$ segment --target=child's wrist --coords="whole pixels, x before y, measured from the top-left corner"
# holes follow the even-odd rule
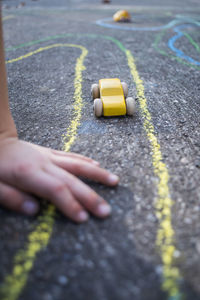
[[[13,124],[8,127],[4,128],[0,128],[0,140],[2,140],[6,138],[18,138],[17,130],[16,129],[15,124]]]

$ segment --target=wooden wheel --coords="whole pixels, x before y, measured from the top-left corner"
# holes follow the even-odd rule
[[[97,98],[100,98],[100,92],[99,85],[97,84],[92,84],[91,88],[91,92],[92,98],[93,100]]]
[[[127,98],[128,94],[128,85],[124,82],[120,83],[122,84],[123,91],[124,93],[124,97]]]
[[[96,117],[99,117],[103,115],[103,104],[101,99],[99,98],[98,98],[94,100],[94,113]]]
[[[135,100],[131,97],[127,97],[125,101],[126,101],[126,111],[127,115],[133,116],[132,115],[134,114],[135,110]]]

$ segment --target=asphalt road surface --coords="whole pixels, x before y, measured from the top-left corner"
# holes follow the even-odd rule
[[[112,216],[103,222],[92,216],[87,224],[77,225],[68,220],[52,206],[42,200],[42,210],[36,218],[30,218],[10,212],[2,208],[0,212],[0,300],[67,300],[123,300],[196,300],[200,299],[200,120],[200,9],[199,0],[180,0],[160,1],[156,0],[114,1],[108,5],[96,0],[56,1],[48,0],[28,1],[3,1],[3,16],[10,102],[13,115],[21,138],[44,146],[78,152],[100,161],[101,165],[120,175],[120,185],[116,188],[107,188],[98,184],[88,183],[111,204],[113,211]],[[128,83],[130,96],[136,97],[137,111],[133,117],[95,118],[93,114],[93,103],[90,97],[90,86],[101,78],[117,77]],[[111,16],[121,8],[128,9],[132,16],[131,23],[114,23]]]

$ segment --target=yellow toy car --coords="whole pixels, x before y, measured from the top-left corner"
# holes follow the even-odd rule
[[[93,84],[91,88],[91,92],[94,103],[94,113],[96,117],[105,116],[113,116],[128,115],[132,116],[135,111],[135,101],[132,97],[128,97],[128,87],[126,83],[121,81],[117,78],[111,78],[109,79],[100,79],[98,84]]]
[[[131,20],[131,16],[127,10],[120,10],[116,12],[113,16],[113,20],[116,22],[130,22]]]

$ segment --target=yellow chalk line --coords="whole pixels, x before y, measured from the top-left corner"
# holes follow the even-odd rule
[[[39,252],[46,247],[50,239],[53,229],[55,213],[55,207],[50,204],[44,212],[43,216],[40,216],[38,219],[39,224],[36,227],[33,232],[28,235],[28,240],[25,249],[20,251],[15,255],[14,260],[14,266],[11,274],[6,277],[0,289],[0,300],[16,300],[19,296],[23,289],[26,284],[28,277],[29,273],[33,267],[36,257]],[[85,68],[83,64],[86,56],[88,52],[86,48],[82,46],[78,45],[70,44],[56,44],[49,46],[38,49],[18,58],[7,61],[9,63],[16,62],[31,56],[38,53],[52,48],[59,47],[73,47],[81,49],[82,52],[76,63],[74,85],[75,89],[74,96],[74,112],[73,119],[67,131],[66,139],[69,139],[65,143],[64,147],[65,151],[68,151],[75,140],[77,133],[77,129],[80,122],[81,114],[81,110],[83,105],[82,100],[82,72]]]
[[[126,55],[133,79],[136,85],[138,99],[142,116],[144,121],[144,127],[153,152],[152,157],[152,161],[155,175],[158,177],[157,189],[157,193],[158,193],[155,206],[156,210],[156,215],[159,221],[159,226],[156,239],[156,244],[159,249],[161,253],[161,257],[163,266],[163,283],[162,287],[168,294],[171,299],[179,299],[180,295],[178,283],[181,278],[180,270],[175,266],[175,251],[177,251],[175,244],[175,234],[172,226],[171,213],[171,208],[173,204],[173,201],[170,196],[168,184],[169,180],[169,176],[167,168],[163,161],[162,152],[161,154],[160,146],[155,134],[155,130],[151,119],[151,115],[148,109],[147,102],[144,91],[143,81],[140,79],[133,56],[129,50],[125,50]]]
[[[3,17],[2,19],[3,21],[16,17],[14,15],[10,15]]]

